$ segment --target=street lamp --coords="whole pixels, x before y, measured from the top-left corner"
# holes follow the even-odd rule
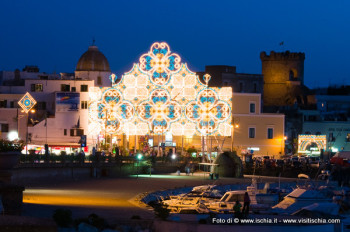
[[[22,109],[27,115],[27,124],[26,141],[26,154],[28,154],[28,128],[29,114],[30,110],[33,114],[35,111],[36,110],[32,109],[35,105],[37,103],[33,97],[27,92],[19,101],[18,103],[19,105]]]
[[[283,150],[283,145],[285,140],[286,142],[287,138],[285,135],[281,140],[281,152],[280,153],[282,157]]]
[[[136,158],[137,160],[137,177],[138,179],[139,169],[139,162],[142,160],[143,156],[142,154],[137,154]]]
[[[234,120],[232,120],[231,131],[231,152],[233,152],[234,148],[234,130],[240,127],[239,126],[238,122],[236,122],[236,124]]]

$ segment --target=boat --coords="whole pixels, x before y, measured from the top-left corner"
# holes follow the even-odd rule
[[[182,194],[174,196],[170,196],[168,200],[163,200],[162,203],[167,206],[171,213],[208,213],[211,211],[207,208],[206,204],[210,202],[214,202],[219,200],[222,196],[219,190],[214,189],[215,185],[204,185],[202,186],[197,186],[192,189],[189,193]]]
[[[254,183],[250,186],[248,186],[246,190],[241,190],[227,191],[224,195],[219,201],[215,202],[211,202],[205,203],[208,209],[218,213],[233,213],[233,207],[237,200],[241,203],[242,207],[244,204],[244,196],[247,191],[250,201],[250,210],[255,213],[259,213],[268,210],[271,206],[276,204],[279,198],[278,194],[259,193]]]
[[[269,193],[268,189],[270,185],[266,183],[263,189],[257,189],[257,180],[253,177],[251,186],[249,186],[244,190],[227,191],[223,196],[219,190],[215,189],[216,185],[210,185],[196,186],[188,193],[173,196],[169,196],[169,199],[162,200],[163,204],[167,206],[171,213],[178,213],[182,212],[186,213],[190,212],[199,213],[207,213],[211,211],[218,213],[233,213],[233,206],[238,199],[243,206],[244,202],[244,195],[246,191],[251,199],[250,208],[251,211],[257,213],[264,212],[269,209],[274,205],[278,203],[280,194],[276,193]]]
[[[306,179],[304,184],[297,183],[297,188],[292,191],[292,192],[285,196],[283,200],[271,208],[271,213],[276,214],[287,214],[289,215],[303,208],[311,205],[317,203],[332,203],[334,200],[335,195],[336,197],[336,192],[333,186],[318,186],[314,183],[310,181],[310,179],[307,175],[303,174],[298,174],[299,182],[302,178]]]

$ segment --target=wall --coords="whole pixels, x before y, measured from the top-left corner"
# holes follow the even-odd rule
[[[350,122],[304,122],[303,125],[303,133],[308,132],[312,134],[320,133],[322,135],[326,135],[327,137],[327,149],[331,151],[331,147],[336,148],[339,150],[350,151],[350,139],[348,143],[347,139],[348,133],[350,136]],[[334,141],[330,141],[329,139],[330,137],[330,133],[333,133]]]
[[[278,53],[271,51],[270,55],[267,55],[266,52],[261,52],[260,57],[262,64],[262,73],[264,77],[264,106],[276,106],[293,105],[295,101],[296,97],[302,94],[301,86],[304,86],[304,67],[305,53],[290,53],[289,51]],[[291,72],[293,73],[294,77],[291,77]]]
[[[233,146],[235,150],[238,150],[237,154],[249,152],[252,147],[260,149],[258,151],[254,151],[254,154],[258,156],[263,156],[267,155],[277,157],[284,153],[284,114],[273,114],[261,113],[261,94],[253,94],[233,93],[233,122],[239,126],[234,128],[234,133]],[[268,140],[267,133],[268,128],[273,128],[273,138]],[[254,102],[256,106],[255,113],[250,113],[249,104]],[[249,138],[249,128],[255,128],[255,138]],[[225,145],[227,146],[227,141]]]

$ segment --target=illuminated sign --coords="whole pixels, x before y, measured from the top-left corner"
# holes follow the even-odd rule
[[[171,52],[167,43],[153,43],[149,52],[141,56],[139,63],[134,65],[131,71],[124,74],[117,84],[115,75],[111,74],[112,87],[108,88],[94,87],[89,89],[89,134],[94,135],[104,132],[111,134],[141,135],[150,134],[156,135],[170,133],[174,136],[212,135],[231,136],[231,125],[232,87],[212,88],[207,85],[211,75],[205,74],[204,79],[205,84],[201,82],[196,74],[188,69],[186,64],[182,63],[179,55]]]
[[[258,147],[248,147],[247,150],[259,151],[261,149]]]
[[[80,94],[78,93],[74,93],[58,92],[60,93],[56,93],[56,111],[77,111],[79,110],[80,98]]]

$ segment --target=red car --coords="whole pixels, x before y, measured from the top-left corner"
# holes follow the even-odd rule
[[[335,164],[346,167],[350,167],[350,152],[346,151],[341,151],[343,152],[338,152],[330,159],[330,163],[333,164]]]

